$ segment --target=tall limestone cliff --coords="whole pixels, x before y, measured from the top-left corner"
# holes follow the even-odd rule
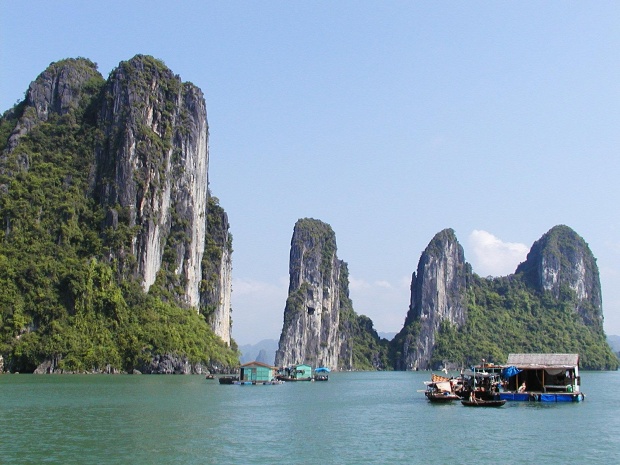
[[[386,365],[386,347],[382,347],[369,319],[355,314],[348,293],[348,269],[346,263],[338,259],[335,234],[330,226],[318,220],[305,218],[298,220],[295,226],[291,243],[289,270],[290,279],[288,296],[284,312],[284,322],[275,359],[276,366],[285,366],[302,363],[336,369],[382,368]]]
[[[329,225],[313,219],[300,219],[295,225],[291,243],[289,270],[290,279],[288,296],[284,313],[284,323],[275,360],[276,366],[285,366],[302,363],[325,366],[335,370],[338,366],[338,360],[340,345],[338,330],[340,316],[339,307],[339,282],[342,263],[336,256],[337,251],[335,233]]]
[[[202,92],[191,83],[184,83],[160,62],[150,57],[139,55],[128,61],[123,62],[111,73],[105,88],[99,120],[104,135],[103,142],[95,151],[98,170],[96,183],[99,201],[108,207],[108,226],[115,228],[119,215],[127,215],[129,228],[134,231],[129,250],[112,251],[126,265],[125,253],[137,258],[136,269],[124,270],[139,277],[145,290],[150,288],[163,267],[176,282],[171,286],[182,286],[184,290],[182,297],[187,305],[198,308],[202,256],[204,252],[207,214],[208,164],[208,129],[205,104]]]
[[[390,344],[391,359],[396,369],[435,369],[444,364],[451,364],[456,367],[480,362],[481,358],[503,364],[509,352],[576,352],[581,354],[582,367],[593,369],[617,369],[618,361],[605,341],[600,284],[597,263],[585,241],[567,226],[556,226],[534,243],[525,262],[521,263],[513,275],[494,278],[482,278],[473,273],[452,230],[445,230],[437,234],[423,253],[412,279],[410,307],[403,328]]]
[[[442,322],[446,321],[460,328],[465,323],[467,315],[466,299],[467,277],[470,272],[469,266],[465,263],[463,250],[452,229],[445,229],[435,236],[422,254],[417,269],[413,274],[411,286],[411,300],[404,327],[396,337],[393,343],[401,346],[396,349],[399,353],[396,360],[396,369],[428,369],[433,351],[437,332]]]
[[[31,371],[41,362],[46,371],[70,370],[115,371],[143,367],[152,372],[188,372],[202,365],[234,366],[235,353],[230,350],[231,240],[227,215],[208,191],[208,128],[204,96],[192,83],[184,83],[160,61],[148,56],[139,55],[121,63],[105,81],[94,63],[84,58],[66,59],[52,64],[31,83],[25,99],[0,117],[0,217],[2,221],[0,252],[3,261],[0,291],[0,318],[5,324],[0,343],[8,370]]]

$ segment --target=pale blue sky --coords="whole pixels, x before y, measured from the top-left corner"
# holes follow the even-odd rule
[[[487,2],[339,1],[271,2],[151,1],[61,2],[0,0],[0,108],[3,112],[22,98],[30,82],[54,60],[80,56],[92,59],[105,77],[120,62],[140,53],[152,55],[164,61],[180,77],[199,86],[205,94],[210,128],[210,187],[228,213],[233,237],[233,336],[241,345],[279,336],[287,292],[289,248],[295,220],[308,216],[328,222],[336,233],[339,258],[349,263],[354,310],[371,317],[377,330],[397,332],[402,327],[409,304],[409,283],[421,253],[437,231],[453,227],[475,272],[483,276],[510,274],[524,258],[532,243],[556,224],[568,224],[590,244],[601,273],[606,333],[620,335],[620,181],[620,2]]]

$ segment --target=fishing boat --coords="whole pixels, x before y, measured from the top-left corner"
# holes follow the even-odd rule
[[[477,407],[499,407],[503,406],[506,402],[506,400],[501,399],[489,400],[485,400],[473,398],[469,400],[462,399],[461,402],[464,406]]]
[[[330,369],[326,367],[319,367],[314,370],[314,375],[313,377],[314,381],[328,381],[329,377],[328,373],[330,372]]]
[[[453,393],[446,391],[432,391],[426,390],[425,395],[430,402],[437,403],[449,403],[456,400],[462,399],[457,395]]]
[[[488,363],[483,359],[481,364],[462,371],[463,383],[463,389],[461,392],[462,399],[470,400],[473,398],[477,400],[491,401],[499,399],[499,395],[501,386],[501,374],[502,366]]]
[[[424,382],[427,386],[425,393],[425,395],[430,402],[437,403],[449,403],[455,400],[459,400],[462,398],[457,394],[461,386],[458,379],[450,378],[438,375],[432,373],[430,382]]]

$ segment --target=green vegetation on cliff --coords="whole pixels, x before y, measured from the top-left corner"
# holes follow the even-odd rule
[[[128,371],[145,367],[156,354],[172,354],[196,363],[235,366],[238,355],[214,335],[202,315],[181,306],[173,299],[163,298],[165,283],[153,285],[149,294],[145,294],[140,285],[131,279],[121,279],[117,262],[108,260],[110,250],[118,250],[131,236],[120,213],[119,228],[103,230],[105,211],[92,195],[92,185],[95,166],[94,149],[103,136],[97,125],[97,114],[105,81],[98,73],[80,87],[79,104],[64,113],[50,112],[46,119],[38,120],[33,107],[23,102],[5,113],[0,120],[0,218],[0,352],[5,359],[5,370],[31,372],[42,362],[52,360],[56,368],[67,371]],[[22,136],[12,151],[8,149],[10,135],[25,117],[33,126]],[[95,65],[87,59],[71,60],[72,66],[93,70]],[[51,66],[62,66],[62,61]]]
[[[618,369],[618,359],[612,352],[598,328],[585,326],[574,309],[576,299],[573,291],[566,288],[562,300],[556,300],[549,292],[541,293],[533,291],[525,282],[522,275],[491,279],[485,279],[474,275],[468,293],[468,317],[464,326],[457,328],[444,321],[439,330],[430,365],[437,367],[447,361],[464,365],[479,363],[483,358],[490,362],[505,363],[509,353],[579,353],[581,366],[585,369]]]

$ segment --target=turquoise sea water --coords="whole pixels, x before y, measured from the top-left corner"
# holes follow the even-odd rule
[[[225,386],[198,376],[67,375],[0,375],[0,463],[117,464],[381,464],[508,463],[611,464],[620,463],[620,372],[582,372],[582,390],[588,395],[583,403],[551,404],[510,402],[500,409],[467,408],[457,403],[446,405],[429,404],[420,390],[431,375],[427,372],[364,372],[360,373],[332,373],[328,382],[301,382],[270,386]]]

